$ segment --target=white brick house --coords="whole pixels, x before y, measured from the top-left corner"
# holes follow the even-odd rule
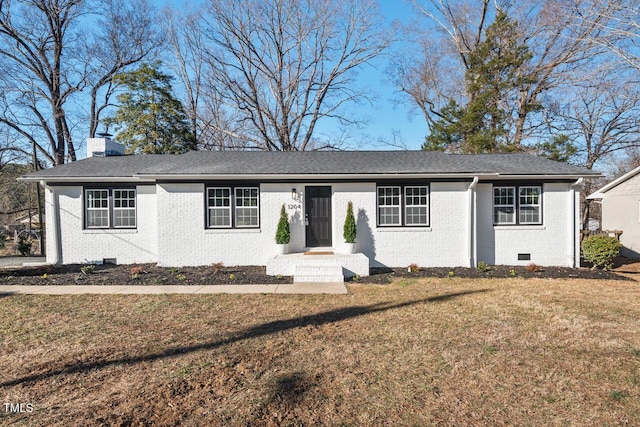
[[[164,266],[208,265],[219,261],[227,265],[265,265],[276,255],[275,234],[281,205],[285,205],[291,224],[290,254],[318,249],[344,252],[343,227],[348,202],[352,201],[357,224],[356,251],[365,255],[372,266],[474,266],[481,260],[489,264],[577,266],[579,259],[579,194],[581,178],[599,175],[588,170],[525,154],[461,155],[419,151],[355,152],[192,152],[180,155],[146,155],[94,157],[27,175],[21,179],[40,182],[46,189],[47,261],[53,263],[88,263],[114,261],[120,264],[155,263]]]

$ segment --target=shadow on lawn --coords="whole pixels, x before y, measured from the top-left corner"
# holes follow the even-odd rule
[[[447,294],[395,304],[388,303],[380,303],[364,306],[341,308],[307,316],[275,321],[256,326],[229,338],[209,343],[171,348],[160,352],[144,356],[130,357],[125,357],[114,360],[100,360],[89,363],[69,364],[53,371],[35,374],[0,383],[0,387],[14,386],[19,384],[43,380],[57,375],[81,373],[116,365],[128,365],[137,363],[157,360],[198,351],[215,349],[222,346],[249,339],[272,334],[296,328],[329,324],[368,314],[432,302],[444,301],[466,295],[487,292],[488,289],[474,290]],[[284,388],[288,388],[285,383]]]

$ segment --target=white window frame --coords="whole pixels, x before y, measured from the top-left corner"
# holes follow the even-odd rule
[[[207,187],[206,190],[207,221],[207,228],[232,228],[233,226],[232,210],[233,190],[231,187]],[[229,206],[211,206],[209,192],[214,190],[214,199],[218,197],[215,196],[215,190],[228,190]],[[229,225],[211,225],[211,211],[223,211],[228,210]]]
[[[394,186],[385,185],[387,186],[378,186],[376,190],[376,194],[377,216],[378,226],[387,227],[398,227],[402,226],[402,220],[403,216],[402,209],[402,196],[403,194],[402,187],[398,185]],[[398,204],[380,204],[380,190],[387,190],[390,189],[398,189]],[[381,212],[381,208],[396,208],[398,211],[398,223],[382,223],[381,221],[382,217]],[[381,197],[385,198],[393,198],[394,196],[392,193],[389,197],[386,194]]]
[[[423,227],[429,225],[429,186],[425,185],[408,185],[404,187],[404,225],[410,227]],[[409,208],[425,208],[425,223],[417,223],[409,224],[409,218],[408,214]],[[425,189],[426,193],[424,196],[420,195],[408,195],[408,189]],[[418,198],[425,197],[427,201],[423,204],[419,203],[417,204],[409,203],[409,199],[412,199],[416,197]]]
[[[518,223],[524,225],[540,225],[542,222],[542,186],[528,185],[530,186],[522,186],[518,187],[517,191],[518,195]],[[538,221],[521,221],[521,209],[524,207],[534,207],[538,209]],[[529,195],[521,196],[520,192],[524,189],[538,189],[538,199],[537,203],[522,203],[521,197],[534,197]]]
[[[109,189],[101,188],[93,188],[85,190],[85,229],[105,229],[110,228],[111,223],[110,219],[110,204]],[[97,192],[106,192],[107,207],[90,207],[89,198],[90,193],[94,193]],[[98,211],[107,212],[107,225],[103,226],[89,225],[89,212],[100,212]],[[101,196],[99,200],[105,200]]]
[[[133,229],[137,228],[137,189],[134,187],[95,187],[91,188],[84,188],[84,229]],[[115,208],[114,197],[114,192],[116,191],[128,192],[133,191],[133,207],[119,208]],[[121,210],[134,210],[134,225],[115,225],[115,212]],[[106,192],[107,196],[107,207],[100,207],[98,208],[89,206],[89,195],[94,192]],[[89,212],[102,211],[107,213],[107,225],[103,226],[97,226],[89,225]]]
[[[205,220],[206,228],[213,229],[231,229],[236,228],[240,229],[255,228],[260,228],[260,187],[257,185],[250,186],[216,185],[210,185],[205,187],[205,204],[206,218]],[[219,189],[227,190],[229,194],[229,206],[210,206],[209,195],[210,191],[220,190]],[[253,225],[238,225],[238,209],[255,209],[257,224]],[[210,212],[213,210],[227,210],[229,218],[229,225],[212,225],[210,222]],[[238,203],[242,199],[244,202],[244,197],[238,197],[237,191],[243,191],[246,190],[256,190],[256,206],[242,206]]]
[[[113,200],[113,216],[112,220],[113,228],[136,228],[137,224],[137,193],[135,189],[127,188],[113,188],[111,192]],[[116,212],[132,211],[133,209],[133,225],[122,225],[116,226]],[[133,207],[128,206],[126,207],[116,207],[116,198],[115,193],[118,191],[127,193],[127,197],[123,198],[119,198],[122,200],[133,201]],[[133,199],[129,198],[129,192],[133,192]]]
[[[518,211],[517,206],[517,198],[518,192],[516,186],[494,186],[492,191],[493,203],[493,225],[513,225],[517,224]],[[505,203],[496,204],[496,190],[501,190],[503,189],[511,189],[513,192],[512,199],[513,197],[513,204],[503,204]],[[499,208],[509,208],[509,207],[513,209],[513,220],[510,222],[502,221],[501,223],[496,217],[496,209]]]
[[[260,224],[260,213],[259,209],[260,201],[260,194],[259,187],[234,187],[234,222],[237,228],[258,228]],[[255,210],[256,224],[243,225],[239,225],[237,220],[239,215],[238,214],[238,209],[246,209]],[[243,194],[244,190],[256,190],[256,197],[255,195],[256,202],[256,206],[245,206],[244,203],[245,198]],[[243,204],[239,205],[239,200],[243,200]],[[241,196],[238,196],[238,191],[241,191]],[[248,199],[253,199],[253,196],[250,195]]]

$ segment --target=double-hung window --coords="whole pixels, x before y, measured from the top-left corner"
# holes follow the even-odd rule
[[[428,225],[428,187],[424,186],[405,186],[404,190],[405,200],[405,225],[410,226],[424,226]]]
[[[113,215],[114,221],[113,226],[117,228],[136,227],[136,213],[135,204],[136,194],[135,190],[129,189],[113,189]]]
[[[541,224],[541,187],[537,186],[521,186],[519,189],[519,224]]]
[[[542,186],[501,186],[493,188],[493,216],[495,225],[538,225],[542,223],[542,214],[541,210],[542,196]]]
[[[401,217],[400,213],[401,207],[400,199],[401,187],[397,186],[378,187],[378,224],[385,226],[397,226],[401,225]]]
[[[259,187],[209,187],[206,189],[207,199],[207,228],[255,228],[259,227]]]
[[[377,204],[378,226],[429,226],[429,187],[425,185],[399,185],[395,186],[377,186]]]
[[[222,228],[231,227],[231,188],[207,188],[207,195],[208,226],[214,228]]]
[[[494,187],[493,191],[494,191],[493,199],[494,207],[493,209],[494,213],[494,224],[515,224],[515,210],[516,206],[515,195],[516,187]]]
[[[258,227],[259,223],[258,194],[258,188],[235,188],[235,211],[236,227]]]
[[[136,228],[136,190],[131,188],[101,188],[99,189],[85,189],[85,226],[87,229],[108,228]]]

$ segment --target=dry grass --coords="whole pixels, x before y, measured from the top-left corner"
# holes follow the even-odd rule
[[[352,285],[348,296],[213,295],[209,296],[15,296],[0,298],[0,373],[0,403],[33,403],[34,413],[0,415],[0,424],[59,425],[469,425],[637,425],[640,414],[640,284],[631,281],[543,280],[480,280],[454,279],[404,279],[388,286]]]

